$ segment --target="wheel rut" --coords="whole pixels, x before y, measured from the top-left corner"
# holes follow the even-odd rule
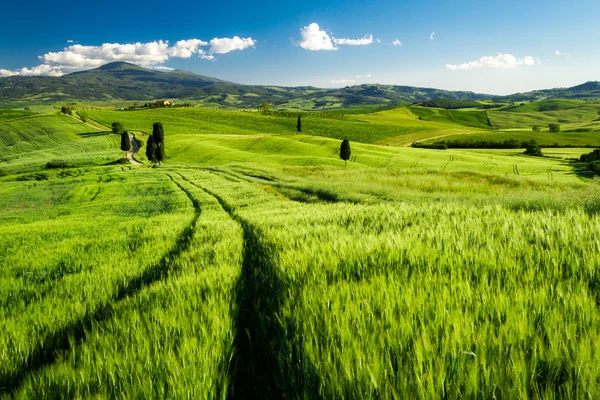
[[[85,340],[86,332],[90,330],[94,324],[108,319],[113,315],[113,311],[120,302],[135,295],[148,286],[167,277],[171,273],[177,272],[177,263],[172,262],[190,248],[195,230],[196,223],[201,213],[199,204],[192,194],[181,185],[171,176],[167,174],[173,183],[186,194],[194,208],[194,216],[191,221],[179,234],[173,247],[155,264],[148,267],[138,275],[130,279],[126,284],[119,288],[112,302],[101,305],[82,318],[66,325],[48,336],[31,353],[16,372],[10,375],[0,376],[0,394],[14,392],[21,386],[28,376],[55,362],[61,352],[66,351]]]

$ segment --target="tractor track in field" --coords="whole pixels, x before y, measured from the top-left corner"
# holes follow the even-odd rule
[[[16,128],[9,124],[7,124],[14,132],[17,136],[19,136],[22,141],[27,143],[31,145],[34,149],[39,150],[41,149],[37,144],[32,141],[28,139],[16,129]]]
[[[278,315],[287,293],[287,286],[278,273],[276,267],[271,260],[270,253],[261,242],[260,229],[254,226],[236,213],[233,207],[229,205],[225,199],[211,190],[194,182],[178,172],[178,174],[183,180],[196,187],[215,199],[234,221],[239,224],[243,232],[243,254],[242,271],[236,287],[236,301],[239,308],[239,312],[236,323],[235,352],[232,359],[233,381],[227,397],[231,399],[273,399],[282,398],[285,393],[294,393],[286,385],[293,385],[281,377],[286,377],[286,371],[280,371],[277,367],[278,354],[285,347],[286,333]],[[219,175],[207,169],[210,174]],[[299,361],[293,365],[299,365]]]
[[[30,375],[55,362],[62,351],[66,351],[84,341],[87,333],[94,325],[106,320],[110,319],[116,306],[121,302],[135,295],[148,286],[167,277],[170,273],[177,272],[176,265],[172,261],[176,259],[190,247],[195,230],[196,223],[201,213],[199,204],[192,194],[167,174],[171,180],[190,200],[194,209],[194,216],[191,221],[181,232],[175,241],[175,245],[155,264],[148,267],[135,276],[117,290],[112,302],[98,306],[95,310],[86,315],[82,318],[67,324],[53,333],[48,334],[45,338],[31,353],[14,374],[0,376],[0,395],[7,394],[14,394],[23,383]]]

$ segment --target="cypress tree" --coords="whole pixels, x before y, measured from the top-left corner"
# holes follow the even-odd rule
[[[301,116],[299,115],[298,114],[297,126],[297,130],[300,134],[302,127]]]
[[[153,135],[151,134],[148,139],[146,147],[146,156],[150,162],[156,162],[155,151],[156,153],[156,145],[153,139]]]
[[[125,131],[121,133],[121,145],[120,147],[122,151],[125,151],[125,158],[127,158],[127,152],[131,150],[131,141],[129,135],[127,131]]]
[[[344,139],[341,145],[340,150],[340,158],[344,160],[345,162],[345,166],[346,168],[346,163],[349,158],[350,160],[351,152],[350,145],[348,140]]]
[[[160,142],[162,143],[157,143],[156,146],[155,157],[159,164],[164,160],[164,142]]]
[[[157,122],[153,124],[153,130],[152,135],[154,140],[156,144],[162,143],[164,140],[164,130],[163,126],[161,122]]]

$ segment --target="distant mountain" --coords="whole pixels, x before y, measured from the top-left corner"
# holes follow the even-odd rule
[[[177,70],[169,72],[160,72],[124,62],[113,62],[91,70],[77,72],[60,77],[26,77],[16,76],[0,79],[0,104],[20,102],[56,102],[130,100],[149,101],[161,98],[199,100],[227,107],[255,107],[266,101],[281,109],[297,109],[320,110],[358,105],[378,105],[389,106],[399,103],[414,103],[441,98],[461,100],[477,100],[499,98],[495,96],[461,91],[452,91],[404,86],[368,84],[347,87],[339,89],[322,89],[311,87],[289,87],[244,85],[195,74],[187,71]],[[600,98],[600,90],[598,82],[589,82],[583,85],[568,89],[553,89],[503,97],[512,100],[525,100],[552,97],[575,98],[579,96]]]
[[[502,97],[499,99],[518,101],[533,101],[552,98],[573,99],[600,99],[600,82],[596,81],[590,81],[580,85],[568,88],[559,88],[533,91],[524,93],[519,93]]]

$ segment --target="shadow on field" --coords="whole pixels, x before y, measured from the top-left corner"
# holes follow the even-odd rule
[[[289,286],[279,275],[271,249],[261,238],[261,232],[236,214],[233,209],[222,197],[179,174],[183,179],[216,199],[224,210],[242,227],[244,244],[241,276],[235,285],[235,301],[238,306],[238,314],[235,321],[236,333],[234,340],[234,353],[230,364],[232,375],[227,397],[231,399],[279,399],[304,393],[318,394],[319,379],[308,361],[303,358],[303,352],[296,333],[297,320],[282,319],[282,305],[294,299],[299,291]]]
[[[106,136],[110,133],[109,132],[101,131],[97,131],[99,132],[80,133],[77,134],[77,136],[79,136],[83,138],[96,137],[102,136]]]
[[[190,198],[195,210],[195,214],[191,222],[180,234],[176,240],[175,245],[160,259],[158,263],[147,268],[138,276],[131,279],[118,289],[116,297],[113,301],[97,308],[87,314],[79,320],[75,321],[48,335],[43,342],[39,343],[37,347],[16,372],[10,375],[0,376],[0,394],[15,391],[24,381],[28,375],[54,362],[61,351],[66,351],[85,340],[86,331],[90,330],[95,323],[107,320],[113,315],[115,306],[120,301],[134,295],[147,286],[166,277],[170,274],[178,271],[180,267],[176,261],[181,254],[188,250],[195,232],[195,227],[201,211],[198,203],[191,194],[170,177],[173,182]]]

